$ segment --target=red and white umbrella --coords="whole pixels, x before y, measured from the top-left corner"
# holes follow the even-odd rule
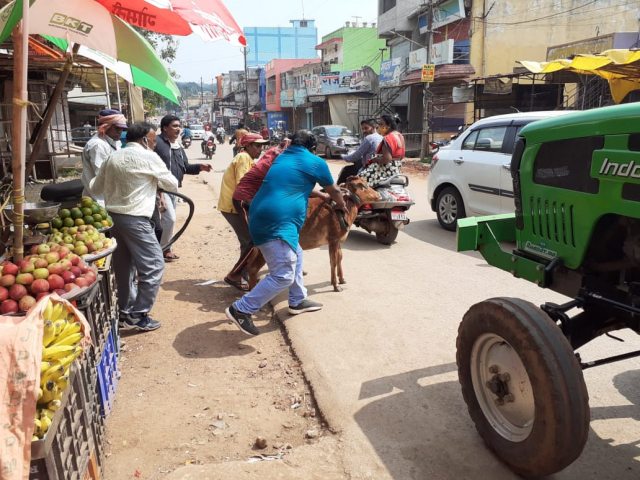
[[[184,36],[192,34],[196,34],[206,41],[225,40],[230,43],[240,46],[246,46],[246,40],[241,29],[221,0],[96,0],[110,11],[114,15],[128,23],[144,29],[159,33]]]

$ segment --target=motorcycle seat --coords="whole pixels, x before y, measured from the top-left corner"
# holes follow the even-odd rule
[[[408,186],[409,182],[408,178],[404,175],[395,175],[377,183],[373,188],[382,187],[388,187],[392,185]]]
[[[42,188],[40,196],[43,201],[60,202],[69,199],[79,199],[82,195],[83,189],[83,185],[80,179],[76,179],[70,181],[46,185]]]

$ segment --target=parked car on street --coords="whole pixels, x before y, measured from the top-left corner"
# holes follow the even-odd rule
[[[197,140],[202,140],[204,137],[205,130],[203,125],[201,124],[193,124],[195,125],[190,125],[190,129],[192,133],[192,138],[194,141]]]
[[[442,227],[453,232],[456,228],[457,220],[466,216],[475,216],[514,212],[513,188],[510,167],[511,158],[518,133],[525,125],[538,120],[567,114],[571,111],[541,111],[539,112],[517,113],[493,116],[477,121],[450,143],[440,148],[437,154],[433,156],[428,181],[428,200]]]
[[[325,125],[312,128],[312,133],[316,136],[317,142],[317,153],[324,155],[327,160],[341,154],[345,154],[353,150],[357,149],[360,143],[359,138],[352,133],[347,127],[338,125]]]

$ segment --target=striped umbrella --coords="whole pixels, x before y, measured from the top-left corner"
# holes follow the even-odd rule
[[[65,50],[70,43],[76,43],[93,51],[89,57],[117,71],[117,67],[123,72],[129,65],[129,74],[125,77],[137,85],[157,92],[178,104],[179,91],[168,70],[151,45],[128,24],[110,13],[100,4],[91,0],[33,0],[30,7],[29,34],[39,34],[56,38],[48,38]],[[0,42],[6,40],[21,17],[22,0],[15,0],[0,10]]]

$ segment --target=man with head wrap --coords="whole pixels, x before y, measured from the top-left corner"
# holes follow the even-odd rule
[[[83,170],[81,179],[84,187],[83,195],[90,196],[89,186],[92,179],[96,177],[99,171],[101,166],[110,155],[117,150],[118,146],[117,142],[120,138],[122,132],[127,129],[126,119],[120,111],[112,109],[106,109],[99,112],[98,121],[98,126],[96,134],[88,141],[83,150],[82,157]],[[102,201],[102,198],[95,199]]]

